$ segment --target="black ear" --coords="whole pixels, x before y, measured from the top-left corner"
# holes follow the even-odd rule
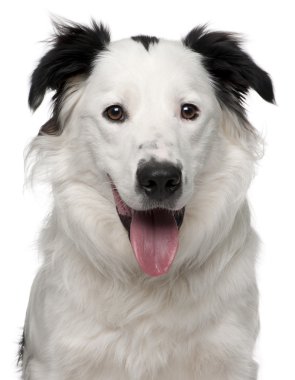
[[[272,83],[269,75],[258,66],[255,63],[249,55],[240,48],[241,40],[236,34],[221,32],[208,32],[205,26],[194,28],[183,40],[184,45],[203,56],[203,63],[215,83],[218,97],[223,104],[235,111],[243,115],[243,101],[250,87],[254,89],[262,98],[268,102],[275,103],[274,95]]]
[[[61,23],[54,22],[55,33],[51,41],[52,47],[42,58],[33,73],[31,79],[31,86],[29,96],[29,106],[35,111],[42,102],[45,94],[48,89],[54,90],[55,94],[53,98],[58,104],[67,80],[71,77],[80,74],[89,75],[91,71],[93,63],[98,53],[105,49],[110,41],[110,35],[108,29],[101,24],[98,25],[95,21],[92,21],[92,25],[89,27],[77,24],[71,22]]]

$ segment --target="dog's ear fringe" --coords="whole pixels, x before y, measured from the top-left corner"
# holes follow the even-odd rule
[[[31,84],[28,101],[30,108],[34,111],[40,106],[47,90],[55,90],[54,101],[61,95],[67,80],[73,76],[82,74],[87,76],[91,73],[93,62],[99,53],[107,48],[107,46],[110,42],[110,33],[107,27],[100,23],[100,25],[93,20],[90,26],[86,26],[69,21],[55,18],[53,21],[54,33],[52,38],[48,40],[49,44],[53,46],[41,59],[38,64],[31,77]]]
[[[268,73],[261,69],[241,47],[243,40],[240,35],[228,32],[219,32],[221,31],[212,32],[207,30],[207,25],[202,25],[191,30],[182,41],[184,45],[203,56],[203,62],[215,85],[216,89],[217,95],[221,102],[237,113],[244,114],[243,102],[247,93],[250,88],[254,89],[264,100],[271,103],[275,103],[274,93],[271,79]]]
[[[24,153],[24,169],[25,175],[24,190],[34,190],[37,186],[42,188],[43,193],[46,191],[50,197],[52,183],[56,180],[62,180],[66,175],[66,166],[61,164],[63,162],[67,160],[67,156],[65,156],[67,150],[62,148],[66,145],[63,133],[57,138],[53,135],[44,133],[44,134],[39,133],[26,147]]]

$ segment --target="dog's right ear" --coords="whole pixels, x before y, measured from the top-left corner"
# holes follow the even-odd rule
[[[67,80],[76,75],[89,75],[92,69],[93,63],[98,53],[105,49],[110,41],[110,34],[107,28],[102,25],[92,21],[92,25],[89,27],[70,22],[60,23],[54,22],[55,33],[51,41],[52,47],[42,58],[33,73],[31,79],[31,86],[28,99],[30,108],[36,110],[42,102],[47,90],[55,90],[53,98],[57,105],[62,94]]]

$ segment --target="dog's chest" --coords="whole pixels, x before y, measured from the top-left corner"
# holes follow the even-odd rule
[[[84,371],[88,368],[89,374],[87,378],[92,379],[91,373],[105,373],[106,378],[135,380],[166,379],[169,374],[169,379],[179,379],[178,370],[192,372],[194,365],[192,361],[196,359],[198,342],[200,335],[197,328],[198,322],[197,306],[192,299],[186,299],[186,302],[165,301],[160,298],[141,294],[132,300],[132,293],[125,299],[123,295],[111,298],[102,296],[96,310],[89,308],[80,313],[75,312],[67,319],[71,322],[61,326],[62,330],[57,334],[62,338],[55,342],[59,347],[58,351],[63,351],[65,359],[68,363],[65,367],[79,370],[83,364]]]

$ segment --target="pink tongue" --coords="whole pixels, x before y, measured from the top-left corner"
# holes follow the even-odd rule
[[[134,211],[131,224],[130,233],[130,239],[137,261],[144,272],[152,276],[158,276],[166,273],[170,267],[177,251],[179,242],[177,225],[172,213],[161,209],[144,212],[140,212]]]

